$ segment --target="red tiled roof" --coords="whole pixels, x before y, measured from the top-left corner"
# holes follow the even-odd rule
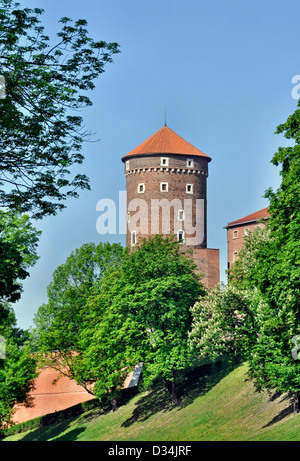
[[[268,207],[251,214],[232,222],[228,223],[226,227],[232,227],[232,226],[250,222],[255,222],[262,218],[266,218],[270,217],[270,214],[268,212]]]
[[[179,154],[184,155],[199,156],[204,157],[211,161],[211,158],[195,147],[191,144],[186,141],[168,127],[164,126],[159,130],[126,155],[122,159],[123,161],[130,157],[139,155],[144,154]]]

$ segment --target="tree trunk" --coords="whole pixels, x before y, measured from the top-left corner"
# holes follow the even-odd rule
[[[112,406],[112,410],[115,411],[118,409],[118,405],[117,398],[116,393],[115,395],[116,387],[114,386],[110,388],[111,395],[112,395],[110,399],[110,402]]]
[[[294,414],[299,413],[300,409],[300,393],[298,392],[294,395],[293,399],[294,413]]]
[[[118,407],[117,403],[117,399],[116,398],[112,398],[111,401],[113,411],[117,411]]]
[[[166,386],[168,390],[172,403],[172,404],[176,404],[178,403],[178,399],[176,389],[176,372],[174,369],[172,372],[173,379],[171,380],[166,380]]]

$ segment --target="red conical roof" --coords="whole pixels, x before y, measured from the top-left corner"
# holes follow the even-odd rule
[[[125,161],[128,157],[137,156],[144,154],[175,154],[206,157],[210,162],[211,158],[185,140],[168,127],[164,126],[159,130],[138,146],[122,158],[122,161]]]

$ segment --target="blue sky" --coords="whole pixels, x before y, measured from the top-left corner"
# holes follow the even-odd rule
[[[220,279],[226,281],[227,241],[224,226],[229,222],[261,209],[268,205],[263,192],[269,187],[277,188],[279,184],[278,169],[269,163],[279,145],[287,145],[287,141],[274,133],[278,124],[282,123],[296,108],[297,102],[292,96],[292,77],[300,74],[299,21],[299,1],[284,2],[275,0],[217,0],[210,2],[199,0],[156,0],[151,2],[132,0],[88,0],[84,2],[71,0],[19,0],[23,6],[44,8],[43,23],[49,36],[53,36],[59,29],[58,20],[64,16],[74,19],[87,19],[90,33],[95,39],[118,42],[121,50],[96,83],[97,87],[92,93],[93,106],[82,113],[86,127],[97,135],[99,142],[86,144],[83,150],[86,159],[79,171],[90,177],[92,190],[83,192],[78,200],[72,199],[66,203],[67,209],[57,215],[35,223],[42,232],[38,252],[40,259],[25,282],[22,300],[14,305],[19,328],[33,327],[33,317],[39,306],[47,300],[47,288],[55,268],[64,262],[70,253],[84,243],[105,241],[125,243],[125,235],[98,235],[95,224],[100,213],[95,210],[98,199],[109,198],[118,203],[119,191],[125,191],[122,157],[163,126],[166,110],[168,127],[211,157],[208,181],[208,247],[220,249]]]

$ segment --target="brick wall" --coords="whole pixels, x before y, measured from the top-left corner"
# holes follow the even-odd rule
[[[256,227],[265,227],[265,223],[252,222],[254,223],[248,223],[237,225],[228,229],[227,230],[227,237],[228,259],[228,268],[230,268],[234,261],[238,258],[238,254],[244,244],[244,237],[245,233],[252,232],[254,231]]]
[[[193,252],[193,257],[194,261],[197,266],[199,272],[203,274],[202,283],[208,288],[216,287],[215,286],[220,283],[219,257],[219,249],[210,249],[207,248],[203,249],[195,249]]]
[[[208,161],[204,158],[189,157],[193,162],[193,167],[187,167],[188,156],[172,155],[164,156],[160,155],[144,156],[129,159],[129,166],[125,164],[125,172],[127,184],[127,202],[129,218],[126,245],[131,246],[131,231],[135,229],[140,236],[145,237],[158,233],[163,234],[176,234],[178,230],[184,230],[186,238],[193,238],[200,234],[200,226],[203,236],[196,244],[196,248],[205,248],[207,244],[206,218],[207,212],[206,187],[206,180],[208,173]],[[200,222],[196,222],[196,199],[203,199],[203,218]],[[178,219],[178,209],[183,209],[185,213],[183,222]],[[186,187],[189,183],[193,188],[192,193],[186,193]],[[168,165],[161,165],[161,158],[168,158]],[[162,183],[166,183],[166,191],[162,190]],[[144,188],[143,192],[138,192],[141,184]],[[172,206],[168,207],[169,202]],[[167,213],[170,208],[170,214]]]
[[[23,405],[17,405],[15,414],[13,418],[14,423],[20,423],[57,411],[63,410],[77,404],[93,399],[94,396],[85,391],[83,387],[78,385],[75,381],[63,376],[57,380],[59,373],[51,368],[47,367],[42,370],[35,382],[35,389],[30,392],[31,407],[26,407]]]

